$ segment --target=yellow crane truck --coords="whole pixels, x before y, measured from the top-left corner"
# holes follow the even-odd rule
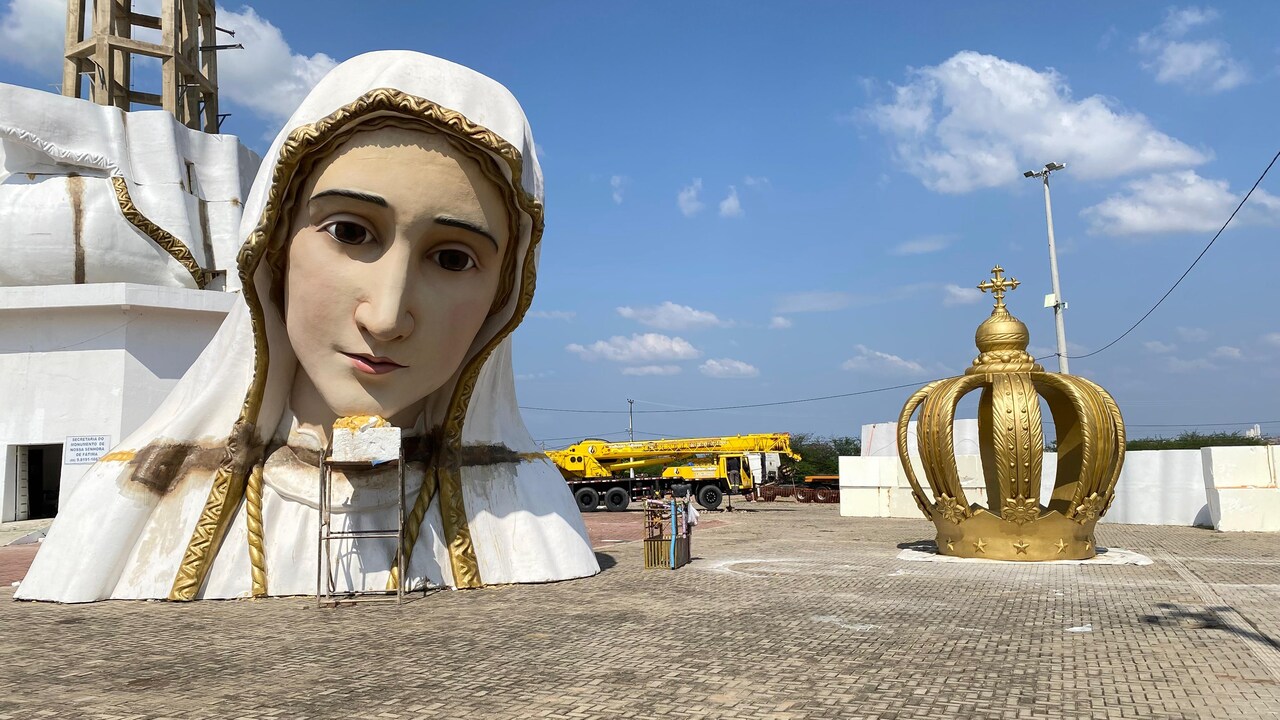
[[[798,461],[801,457],[791,450],[789,433],[773,433],[730,436],[614,442],[589,438],[563,449],[545,452],[565,476],[581,511],[594,512],[602,503],[608,511],[624,511],[632,500],[666,494],[676,485],[687,485],[690,493],[704,509],[715,510],[726,493],[751,492],[759,484],[776,477],[781,454]],[[667,466],[661,473],[629,476],[628,471]]]

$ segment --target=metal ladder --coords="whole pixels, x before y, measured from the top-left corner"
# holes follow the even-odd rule
[[[336,461],[330,459],[331,450],[327,449],[320,461],[320,486],[316,599],[318,607],[346,602],[395,601],[399,605],[403,603],[405,593],[406,571],[403,547],[405,520],[405,500],[406,490],[404,452],[402,447],[398,459],[379,463],[363,461],[358,462]],[[398,527],[392,530],[350,530],[334,531],[332,525],[332,472],[336,469],[342,472],[380,470],[392,464],[396,467],[398,478]],[[331,554],[331,541],[348,539],[357,540],[361,538],[395,538],[397,579],[395,590],[353,590],[337,593]]]

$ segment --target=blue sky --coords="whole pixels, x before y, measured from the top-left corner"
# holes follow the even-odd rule
[[[784,431],[857,435],[861,424],[894,419],[910,388],[836,400],[729,411],[653,414],[648,411],[766,403],[917,383],[961,372],[976,354],[971,335],[991,305],[971,290],[997,262],[1024,284],[1007,301],[1029,326],[1038,355],[1054,347],[1044,209],[1041,185],[1020,175],[1051,160],[1068,163],[1053,179],[1054,216],[1071,354],[1098,350],[1137,320],[1183,272],[1280,148],[1276,127],[1280,46],[1280,4],[1242,3],[1191,6],[1154,3],[469,3],[354,3],[314,1],[220,5],[219,25],[235,28],[246,49],[221,56],[225,129],[260,151],[302,94],[334,62],[372,49],[405,48],[435,54],[477,69],[511,88],[531,118],[546,173],[548,222],[534,312],[517,333],[515,361],[523,406],[621,411],[614,415],[525,412],[537,440],[625,435],[627,398],[635,399],[637,436]],[[1280,181],[1273,174],[1178,290],[1140,327],[1114,347],[1070,366],[1113,392],[1136,436],[1176,434],[1183,427],[1280,420],[1280,317],[1276,314]],[[57,0],[0,0],[0,81],[45,88],[58,81],[63,5]]]

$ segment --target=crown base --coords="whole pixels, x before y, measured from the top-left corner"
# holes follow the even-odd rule
[[[1039,562],[1059,560],[1085,560],[1096,556],[1094,533],[1096,517],[1082,522],[1067,518],[1059,512],[1041,510],[1042,514],[1021,524],[1006,520],[977,505],[971,509],[971,515],[954,522],[941,516],[935,516],[934,521],[938,531],[936,538],[939,554],[956,557],[1025,562]]]

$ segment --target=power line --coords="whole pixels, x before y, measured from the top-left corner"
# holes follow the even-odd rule
[[[617,435],[624,435],[628,433],[627,429],[615,432],[582,434],[578,435],[553,438],[546,438],[534,440],[537,443],[547,443],[564,441],[569,440],[580,440],[589,437],[600,437],[602,438]]]
[[[904,384],[831,395],[808,398],[762,403],[710,407],[660,410],[636,410],[635,414],[663,414],[703,412],[757,408],[796,404],[859,396],[894,390],[919,387],[921,383],[914,382]],[[627,414],[629,410],[577,409],[551,408],[544,407],[520,406],[520,410],[567,413],[590,414]]]
[[[1176,424],[1133,424],[1125,423],[1125,427],[1160,428],[1204,427],[1228,427],[1246,425],[1259,425],[1280,424],[1280,420],[1272,421],[1254,421],[1230,423],[1198,423]]]
[[[1268,421],[1252,421],[1232,422],[1208,423],[1196,422],[1192,423],[1170,424],[1140,424],[1125,422],[1124,424],[1126,428],[1175,428],[1198,427],[1235,427],[1249,425],[1259,425],[1280,424],[1280,420]],[[1042,420],[1042,424],[1046,426],[1051,426],[1055,425],[1054,421],[1046,418]]]
[[[1069,359],[1081,359],[1090,357],[1104,351],[1117,343],[1129,334],[1151,315],[1178,286],[1194,268],[1230,224],[1234,218],[1263,180],[1280,157],[1280,151],[1278,151],[1266,168],[1223,225],[1179,278],[1143,316],[1121,335],[1097,350],[1079,356],[1063,356]]]

